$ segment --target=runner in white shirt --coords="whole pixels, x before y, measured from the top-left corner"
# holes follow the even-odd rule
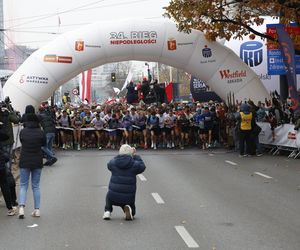
[[[131,108],[130,115],[132,118],[133,124],[135,122],[138,117],[138,115],[135,108],[133,108],[135,107]]]
[[[164,111],[162,110],[160,110],[158,115],[157,113],[157,115],[159,119],[158,141],[160,146],[162,146],[164,149],[166,146],[166,141],[165,124],[165,118]]]
[[[134,121],[134,126],[133,124],[134,132],[134,141],[138,143],[146,149],[147,149],[147,131],[146,127],[147,117],[145,114],[145,111],[139,109],[137,118]]]
[[[64,110],[58,121],[58,124],[62,127],[64,128],[60,129],[59,128],[59,133],[62,145],[62,148],[65,150],[67,148],[67,144],[71,144],[70,146],[72,147],[73,142],[72,135],[73,134],[72,130],[62,129],[65,128],[70,128],[71,126],[71,120],[69,116],[66,111],[67,110]]]
[[[170,109],[168,114],[165,117],[165,130],[167,141],[168,142],[167,145],[168,148],[174,148],[175,146],[175,127],[177,118],[172,109]]]
[[[100,117],[100,114],[96,114],[95,118],[91,121],[92,125],[95,129],[95,133],[97,138],[97,145],[99,150],[101,150],[103,146],[102,144],[101,146],[101,140],[103,137],[103,129],[106,123],[105,124],[105,120]]]
[[[112,114],[111,111],[108,111],[107,114],[104,115],[103,119],[104,119],[106,123],[112,118]]]

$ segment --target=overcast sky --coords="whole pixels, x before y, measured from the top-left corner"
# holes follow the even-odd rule
[[[76,29],[84,25],[101,20],[112,20],[130,18],[161,18],[164,11],[162,8],[168,5],[169,0],[83,0],[19,0],[3,0],[4,4],[4,28],[11,30],[6,32],[7,37],[6,46],[11,41],[19,45],[24,45],[35,48],[41,47],[58,36],[61,33]]]

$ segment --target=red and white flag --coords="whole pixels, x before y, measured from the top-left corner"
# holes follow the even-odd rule
[[[167,97],[167,101],[170,102],[173,100],[173,86],[172,82],[168,82],[170,83],[165,83],[165,92]]]
[[[110,105],[111,105],[115,103],[116,103],[116,98],[108,98],[105,102],[105,104]]]
[[[91,93],[91,85],[92,69],[90,69],[81,73],[81,81],[80,88],[79,88],[81,100],[84,101],[86,98],[89,102],[90,101]]]

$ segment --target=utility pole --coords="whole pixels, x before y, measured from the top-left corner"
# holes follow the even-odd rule
[[[1,40],[0,49],[0,62],[2,66],[3,69],[4,67],[3,68],[4,64],[5,49],[4,42],[4,13],[3,4],[3,0],[0,0],[0,31],[1,29],[0,36],[0,42]]]
[[[159,69],[159,63],[158,61],[156,65],[157,69],[157,78],[159,84],[160,82]]]
[[[279,77],[280,83],[279,81],[280,85],[280,97],[282,101],[286,100],[288,96],[288,86],[287,77],[285,73],[284,75],[280,75]],[[281,10],[280,12],[279,21],[281,24],[281,17],[283,17],[283,14]],[[281,1],[281,2],[285,2],[286,1]],[[280,0],[278,1],[280,2]],[[284,56],[283,54],[282,56]]]

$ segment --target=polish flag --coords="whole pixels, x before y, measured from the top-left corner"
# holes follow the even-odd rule
[[[104,102],[106,103],[104,104],[110,105],[116,103],[116,98],[110,98]]]
[[[81,100],[84,101],[85,99],[89,99],[87,100],[90,101],[91,91],[91,83],[92,69],[89,69],[89,70],[82,72],[81,75],[80,93]]]
[[[170,102],[173,100],[173,86],[172,82],[168,82],[170,83],[165,83],[165,92],[167,97],[167,101]]]

